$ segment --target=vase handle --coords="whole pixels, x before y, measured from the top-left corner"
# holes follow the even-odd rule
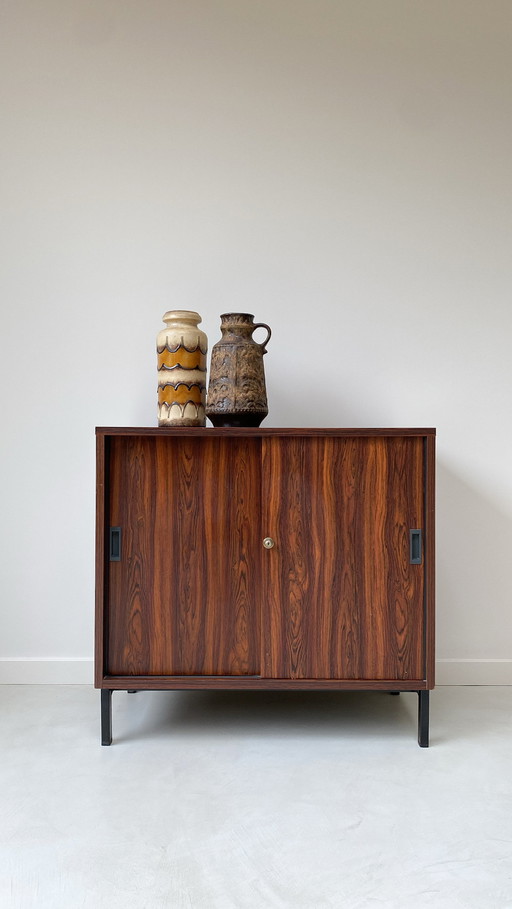
[[[252,333],[258,328],[261,327],[267,330],[268,334],[264,341],[258,345],[263,348],[263,353],[267,352],[266,351],[266,346],[271,336],[271,330],[269,326],[265,323],[257,323],[253,326]]]

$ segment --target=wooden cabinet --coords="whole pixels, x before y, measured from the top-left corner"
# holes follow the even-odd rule
[[[428,693],[434,683],[434,429],[383,430],[300,429],[97,429],[97,543],[96,686],[102,689],[102,742],[111,744],[111,692],[116,689],[373,689],[419,692],[419,744],[428,745]]]

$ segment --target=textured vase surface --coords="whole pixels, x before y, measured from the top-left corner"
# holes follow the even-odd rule
[[[166,312],[163,317],[166,327],[159,332],[157,338],[158,384],[158,425],[163,426],[205,426],[207,336],[198,326],[201,321],[200,315],[196,312],[179,310]]]
[[[212,349],[206,413],[214,426],[258,426],[268,413],[268,409],[263,360],[271,333],[269,326],[263,323],[254,323],[254,315],[245,313],[229,313],[221,315],[221,338]],[[252,336],[255,329],[260,327],[267,329],[267,337],[263,343],[257,343]]]

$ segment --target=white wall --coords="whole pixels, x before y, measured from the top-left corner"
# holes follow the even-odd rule
[[[512,681],[511,564],[512,538],[511,406],[512,8],[509,0],[159,0],[5,0],[0,14],[2,235],[2,452],[1,593],[3,680],[89,679],[93,637],[94,425],[156,425],[154,338],[166,308],[197,308],[213,345],[222,311],[250,311],[274,328],[266,363],[270,412],[267,425],[438,426],[438,650],[442,681]]]

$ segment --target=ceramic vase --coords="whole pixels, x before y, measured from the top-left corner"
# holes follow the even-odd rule
[[[212,352],[206,411],[208,418],[215,427],[227,426],[258,427],[268,413],[263,358],[271,333],[269,326],[264,323],[254,323],[254,315],[245,313],[228,313],[221,315],[221,339],[214,345]],[[252,336],[255,329],[263,327],[268,332],[264,343],[257,343]]]
[[[198,326],[201,321],[200,315],[194,311],[167,311],[163,317],[166,327],[159,332],[157,338],[158,380],[158,426],[205,426],[207,336]]]

